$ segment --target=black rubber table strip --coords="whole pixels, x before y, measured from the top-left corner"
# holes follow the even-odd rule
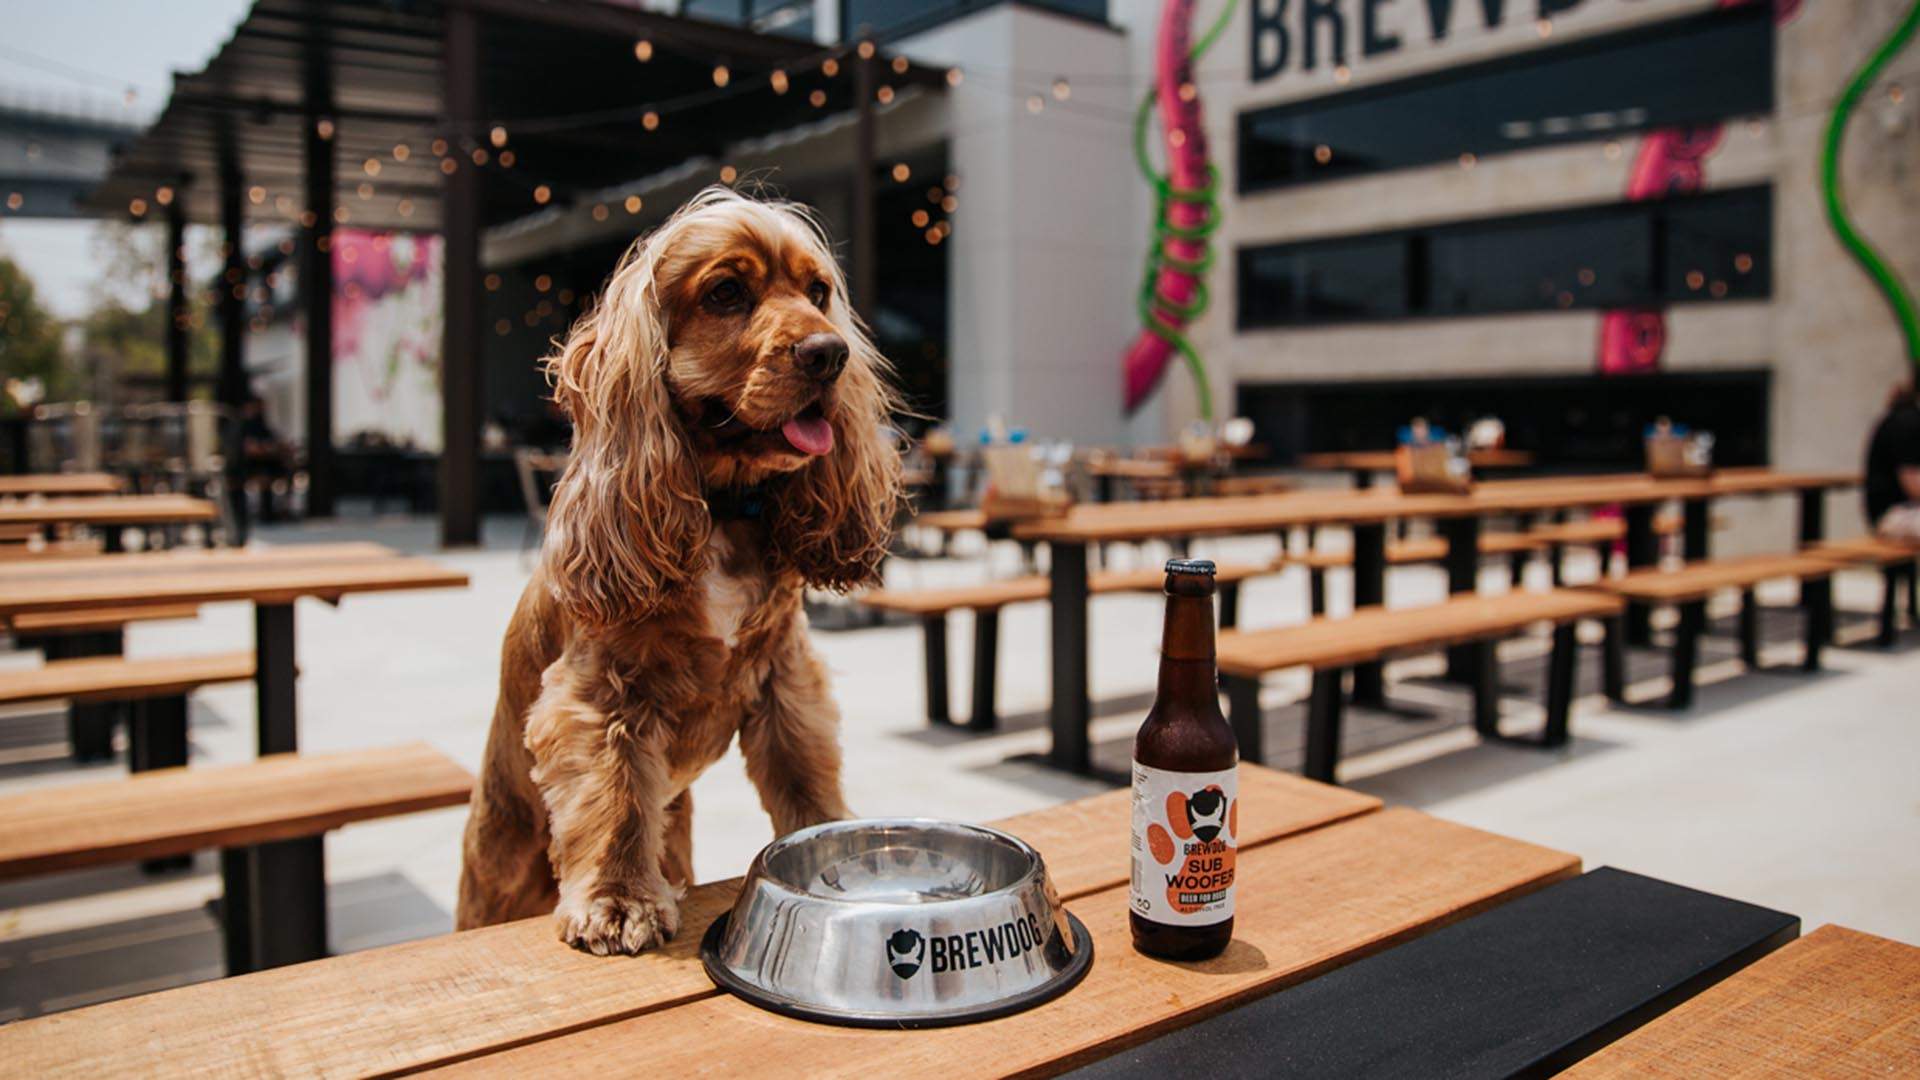
[[[1603,868],[1538,891],[1438,931],[1104,1059],[1070,1075],[1081,1078],[1262,1077],[1474,1078],[1549,1074],[1577,1061],[1798,936],[1797,917],[1619,870]]]

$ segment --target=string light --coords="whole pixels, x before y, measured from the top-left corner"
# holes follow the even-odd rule
[[[737,177],[737,171],[733,165],[723,165],[719,172],[720,183],[729,185],[733,184]]]
[[[911,220],[914,226],[918,228],[925,228],[928,224],[930,220],[930,215],[924,209],[916,209],[911,215]]]
[[[1697,291],[1704,285],[1705,281],[1704,274],[1698,270],[1689,270],[1685,276],[1686,283],[1690,290]]]
[[[405,143],[400,143],[393,146],[392,155],[395,160],[400,162],[404,162],[408,160],[411,154],[410,147]]]
[[[953,213],[957,208],[957,199],[950,194],[942,199],[940,205],[943,211],[947,213]]]
[[[275,209],[284,216],[293,216],[295,209],[294,203],[290,196],[284,195],[275,196]]]
[[[908,72],[910,65],[906,57],[902,56],[897,56],[892,59],[890,66],[892,70],[897,74],[904,75]]]
[[[829,78],[838,76],[839,70],[839,64],[837,59],[829,57],[822,63],[821,70],[824,75]]]
[[[377,158],[369,157],[363,162],[363,170],[367,175],[377,177],[381,170],[381,164]]]
[[[659,127],[660,121],[659,113],[649,110],[642,116],[642,124],[644,129],[650,132],[655,130]]]
[[[875,54],[876,49],[874,43],[870,40],[863,40],[858,43],[856,51],[861,59],[871,59]]]
[[[410,199],[403,198],[399,202],[396,208],[401,217],[405,218],[412,217],[414,206]]]
[[[346,224],[350,219],[350,214],[348,208],[344,207],[337,207],[332,214],[334,219],[337,223]]]
[[[358,197],[363,201],[371,199],[375,192],[374,186],[366,182],[361,182],[356,189]]]
[[[551,188],[548,185],[542,184],[535,187],[533,191],[533,199],[537,204],[544,205],[550,201],[552,196]]]
[[[895,92],[891,86],[887,85],[882,85],[876,92],[876,98],[880,104],[884,105],[889,104],[894,100]]]
[[[944,187],[949,191],[956,191],[960,185],[960,177],[956,174],[949,173],[944,178]]]
[[[312,210],[302,210],[298,219],[300,226],[306,229],[311,229],[315,227],[318,221],[317,216]]]
[[[249,188],[248,195],[249,201],[255,205],[259,205],[264,202],[267,194],[266,189],[261,186],[256,185]]]
[[[1714,280],[1709,289],[1710,294],[1716,299],[1725,297],[1728,292],[1728,283],[1722,280]]]
[[[1056,101],[1067,101],[1071,95],[1071,86],[1066,78],[1056,78],[1053,82],[1051,88],[1052,95]]]
[[[490,130],[489,138],[492,145],[496,148],[500,148],[505,146],[508,140],[508,131],[502,126],[495,126]]]
[[[650,40],[643,38],[635,42],[633,49],[636,60],[642,63],[650,62],[653,55],[653,46]]]
[[[712,78],[716,87],[726,87],[730,81],[730,71],[726,65],[716,65],[712,72]]]
[[[1553,31],[1553,25],[1551,19],[1545,18],[1541,18],[1536,22],[1535,27],[1537,35],[1542,39],[1550,37]]]
[[[1582,286],[1591,286],[1595,283],[1596,275],[1594,271],[1590,268],[1581,268],[1577,274],[1578,280]]]
[[[168,206],[172,204],[174,197],[174,190],[172,187],[163,185],[156,190],[155,197],[155,202],[162,206]]]
[[[607,220],[609,213],[608,207],[603,203],[596,203],[591,210],[591,216],[595,221],[600,222]]]
[[[1351,80],[1352,75],[1351,70],[1348,66],[1343,64],[1335,66],[1334,73],[1334,78],[1337,84],[1342,85],[1348,84]]]
[[[910,168],[906,163],[902,162],[894,165],[891,170],[892,179],[896,182],[903,183],[909,180],[911,173]]]
[[[511,323],[509,319],[502,318],[497,320],[494,326],[495,331],[498,336],[507,336],[511,331]]]
[[[536,276],[533,283],[537,292],[545,293],[552,287],[552,280],[550,276],[544,273]]]
[[[485,166],[489,159],[489,155],[485,148],[477,147],[471,153],[471,159],[475,166]]]
[[[809,96],[809,101],[812,106],[816,108],[822,107],[826,104],[827,97],[826,93],[820,89],[814,89]]]
[[[129,204],[129,210],[132,215],[136,217],[142,216],[147,212],[148,204],[144,199],[138,198],[133,198]]]
[[[572,305],[575,295],[572,290],[563,288],[557,294],[557,298],[560,304],[565,305]]]
[[[637,195],[628,195],[624,201],[624,209],[630,215],[635,215],[639,213],[643,206],[643,201],[641,197]]]
[[[780,69],[775,69],[770,76],[771,86],[775,93],[783,95],[789,90],[789,79],[785,71]]]
[[[1474,168],[1477,163],[1477,156],[1471,152],[1465,152],[1460,155],[1458,160],[1461,168],[1468,170]]]
[[[497,158],[498,164],[503,168],[512,168],[517,159],[515,152],[509,149],[501,150]]]
[[[1736,254],[1734,261],[1734,265],[1737,272],[1744,274],[1751,272],[1754,262],[1752,255],[1745,253]]]
[[[963,81],[964,77],[961,68],[956,66],[948,69],[946,73],[946,82],[951,87],[958,87]]]
[[[498,291],[502,283],[500,275],[496,273],[490,273],[485,276],[483,284],[486,291],[491,292]]]
[[[1167,135],[1168,143],[1172,148],[1177,149],[1184,147],[1187,137],[1185,131],[1177,128],[1168,131]]]
[[[323,118],[316,122],[316,133],[322,141],[330,141],[335,133],[335,124],[331,119]]]
[[[10,193],[7,197],[6,204],[9,210],[19,210],[22,206],[24,202],[23,195],[19,192],[15,191]]]
[[[1332,152],[1331,147],[1326,144],[1320,144],[1315,147],[1313,152],[1315,160],[1318,164],[1324,165],[1329,163],[1332,158]]]
[[[1191,82],[1182,82],[1178,88],[1177,95],[1180,101],[1189,103],[1195,100],[1198,92],[1195,84]]]
[[[1032,114],[1037,114],[1041,113],[1044,107],[1044,103],[1041,97],[1036,94],[1028,97],[1026,103],[1027,110]]]
[[[442,157],[446,156],[448,148],[448,142],[443,138],[434,138],[430,145],[430,150],[433,155],[437,157]]]
[[[450,157],[442,157],[439,163],[439,167],[443,174],[448,175],[452,175],[457,169],[457,163]]]

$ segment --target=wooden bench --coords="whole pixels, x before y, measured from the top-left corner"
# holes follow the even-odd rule
[[[907,590],[881,589],[862,595],[859,602],[874,609],[916,616],[923,625],[928,721],[936,726],[950,724],[946,616],[956,610],[970,610],[975,614],[972,717],[966,727],[978,731],[992,731],[997,725],[997,665],[999,609],[1015,603],[1047,600],[1051,583],[1046,575],[1027,575],[972,585]],[[1157,592],[1164,586],[1165,572],[1155,566],[1135,569],[1102,571],[1090,575],[1089,588],[1092,594]],[[1250,564],[1224,564],[1217,567],[1221,625],[1232,626],[1237,619],[1238,585],[1249,577],[1272,572],[1269,567]]]
[[[324,881],[248,881],[247,849],[269,844],[318,844],[323,833],[351,823],[466,803],[473,779],[461,766],[424,743],[339,753],[269,755],[252,762],[217,767],[160,769],[125,778],[36,790],[0,798],[0,881],[126,861],[188,856],[201,849],[221,849],[225,891],[223,910],[230,971],[253,970],[262,954],[288,963],[290,946],[311,946],[316,919],[320,949],[298,959],[316,959],[325,952]]]
[[[187,694],[202,686],[252,680],[256,662],[251,650],[189,657],[128,659],[120,656],[92,656],[51,660],[39,667],[0,672],[0,705],[65,700],[84,707],[130,702],[134,705],[128,717],[129,760],[136,772],[185,764],[187,759]],[[112,756],[113,709],[75,710],[72,723],[76,757],[86,760]]]
[[[81,539],[64,539],[38,543],[31,541],[0,542],[0,561],[11,561],[84,557],[102,554],[105,548],[102,541],[96,538]]]
[[[1647,569],[1596,583],[1589,587],[1639,604],[1676,606],[1679,616],[1671,651],[1672,687],[1667,701],[1670,708],[1685,709],[1693,702],[1699,639],[1707,628],[1707,601],[1716,594],[1737,589],[1741,595],[1738,633],[1742,660],[1750,669],[1759,667],[1759,607],[1755,590],[1762,582],[1791,578],[1800,582],[1805,620],[1803,668],[1809,672],[1819,669],[1821,648],[1831,638],[1833,624],[1831,578],[1836,563],[1810,554],[1745,556],[1696,562],[1672,569]],[[1624,702],[1624,637],[1617,626],[1609,623],[1604,684],[1609,699]]]
[[[1721,980],[1738,981],[1747,965],[1794,940],[1800,920],[1790,915],[1608,867],[1542,889],[1309,981],[1159,1037],[1067,1076],[1074,1080],[1199,1076],[1221,1078],[1285,1075],[1376,1080],[1423,1080],[1432,1076],[1482,1077],[1543,1076],[1558,1071]],[[1820,1073],[1820,1059],[1809,1058],[1806,1072]],[[1697,1076],[1727,1075],[1702,1068]]]
[[[1229,698],[1231,718],[1244,760],[1264,761],[1263,713],[1258,702],[1261,676],[1295,666],[1312,668],[1313,678],[1308,713],[1305,776],[1335,783],[1344,700],[1343,677],[1346,669],[1399,655],[1464,644],[1473,645],[1476,662],[1473,671],[1474,725],[1482,737],[1554,747],[1566,743],[1577,659],[1576,623],[1583,618],[1614,620],[1623,608],[1619,601],[1584,589],[1490,595],[1463,594],[1429,607],[1393,609],[1369,606],[1341,619],[1318,618],[1301,625],[1221,634],[1216,651]],[[1547,721],[1539,738],[1523,740],[1500,734],[1496,642],[1542,621],[1554,624],[1546,698]]]
[[[1509,561],[1511,583],[1521,585],[1527,561],[1536,554],[1545,554],[1551,568],[1552,583],[1556,588],[1563,584],[1564,552],[1571,547],[1593,547],[1598,552],[1604,572],[1609,548],[1624,536],[1624,525],[1617,519],[1590,519],[1573,522],[1544,524],[1521,531],[1488,532],[1480,536],[1479,551],[1483,558],[1505,558]],[[1316,617],[1325,613],[1325,571],[1352,567],[1352,554],[1348,551],[1309,550],[1282,554],[1280,564],[1303,566],[1309,570],[1309,608]],[[1438,536],[1400,539],[1388,543],[1385,556],[1388,566],[1444,563],[1448,550],[1448,540]]]
[[[1920,547],[1870,536],[1850,540],[1825,542],[1803,547],[1802,554],[1831,561],[1838,566],[1865,566],[1881,569],[1884,588],[1877,645],[1889,648],[1896,644],[1898,633],[1898,613],[1902,580],[1905,582],[1910,620],[1920,626],[1920,558]]]
[[[119,629],[136,622],[180,620],[196,618],[200,609],[196,604],[172,604],[159,606],[127,607],[112,607],[71,611],[18,614],[4,622],[14,637],[22,639],[45,635],[87,633]]]
[[[1619,1077],[1660,1080],[1742,1076],[1843,1077],[1912,1076],[1920,1056],[1920,948],[1829,924],[1763,958],[1586,1059],[1565,1076],[1579,1080]]]

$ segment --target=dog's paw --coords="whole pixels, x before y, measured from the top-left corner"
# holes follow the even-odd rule
[[[603,895],[576,904],[563,901],[554,913],[560,938],[570,945],[596,955],[631,955],[640,953],[671,939],[679,930],[679,913],[672,899],[664,895],[658,897]]]

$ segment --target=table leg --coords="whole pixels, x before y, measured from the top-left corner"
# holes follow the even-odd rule
[[[1085,543],[1055,542],[1051,545],[1050,575],[1052,700],[1050,709],[1051,747],[1049,755],[1051,765],[1070,772],[1086,773],[1091,770],[1089,727],[1091,710],[1088,680],[1088,600],[1087,549]]]
[[[1440,519],[1438,526],[1448,543],[1446,562],[1449,594],[1456,595],[1476,593],[1480,558],[1479,552],[1481,521],[1476,515]],[[1472,683],[1476,675],[1475,648],[1469,644],[1452,646],[1447,649],[1447,679],[1459,683]]]
[[[251,848],[224,848],[220,854],[222,897],[218,900],[228,975],[245,974],[255,970],[251,930]]]
[[[325,871],[323,836],[259,844],[245,851],[247,885],[244,905],[236,905],[228,918],[245,920],[251,953],[249,970],[258,970],[325,957],[327,938]],[[258,754],[297,752],[297,718],[293,604],[256,604],[256,677]]]
[[[1683,551],[1685,559],[1690,562],[1710,559],[1711,533],[1711,504],[1709,499],[1686,499],[1683,510]]]
[[[1825,539],[1825,490],[1820,488],[1808,488],[1799,492],[1799,540],[1802,547],[1819,543]],[[1816,613],[1809,601],[1809,591],[1803,588],[1801,603],[1803,617],[1816,622]],[[1831,636],[1823,640],[1822,644],[1831,644]]]
[[[73,758],[80,762],[107,760],[113,757],[113,738],[119,718],[126,711],[123,704],[113,702],[72,703],[68,707],[68,726]],[[45,651],[48,659],[58,659],[121,655],[124,651],[123,631],[119,629],[101,632],[53,636]]]
[[[1357,490],[1366,490],[1372,488],[1374,483],[1374,475],[1370,469],[1356,469],[1352,471],[1353,487]]]
[[[923,615],[923,641],[925,653],[924,671],[927,700],[927,718],[931,725],[945,725],[950,723],[948,679],[948,656],[946,615],[943,611]]]
[[[1623,511],[1626,529],[1626,553],[1629,572],[1657,565],[1659,560],[1659,541],[1653,530],[1654,519],[1657,507],[1650,503],[1627,505]],[[1643,602],[1629,601],[1626,607],[1625,620],[1626,642],[1630,646],[1645,647],[1651,643],[1651,607]]]
[[[997,726],[997,650],[999,635],[999,608],[988,608],[976,612],[975,621],[971,714],[969,729],[976,731],[993,731]]]
[[[1354,604],[1356,608],[1383,605],[1386,573],[1386,528],[1383,522],[1355,524],[1352,528],[1353,546]],[[1357,704],[1379,706],[1384,704],[1383,664],[1377,662],[1354,666],[1352,699]]]

